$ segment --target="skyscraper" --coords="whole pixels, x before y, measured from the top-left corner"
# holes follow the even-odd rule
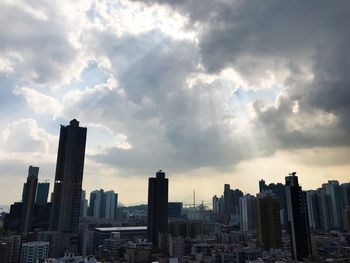
[[[286,200],[285,187],[285,185],[281,183],[271,183],[267,185],[264,180],[260,180],[259,183],[259,189],[260,193],[262,193],[266,191],[270,191],[275,194],[279,201],[280,205],[280,212],[281,226],[284,230],[286,228],[287,222]]]
[[[80,217],[86,217],[87,215],[87,211],[88,207],[86,197],[86,191],[84,190],[82,190],[81,198],[80,213]]]
[[[286,197],[287,209],[288,227],[290,235],[292,253],[292,259],[300,261],[304,258],[308,257],[311,253],[311,242],[307,207],[306,194],[302,190],[298,183],[298,178],[295,174],[295,171],[285,178],[286,180]]]
[[[256,230],[256,199],[253,195],[248,194],[246,195],[245,195],[239,199],[240,209],[240,227],[242,231],[247,231]]]
[[[262,193],[257,194],[257,198],[256,202],[257,206],[257,218],[256,222],[257,232],[257,236],[259,244],[266,250],[273,248],[277,248],[282,246],[281,226],[280,221],[280,215],[279,210],[280,210],[278,198],[271,191],[267,191]]]
[[[338,181],[334,180],[331,180],[327,182],[329,183],[323,185],[323,187],[328,195],[330,196],[331,221],[331,225],[332,229],[337,230],[341,230],[342,228],[342,223],[343,223],[342,219],[343,197],[342,189],[340,186]]]
[[[57,231],[64,233],[78,233],[78,227],[80,208],[82,186],[85,152],[87,128],[79,127],[79,122],[74,118],[67,127],[62,125],[61,124],[56,167],[54,190],[52,204],[50,223],[50,230]]]
[[[224,215],[226,223],[232,223],[237,226],[239,226],[239,220],[240,222],[239,213],[239,198],[243,196],[243,192],[238,189],[232,190],[234,189],[230,189],[230,185],[225,183],[224,188]]]
[[[36,204],[46,204],[49,192],[49,188],[50,184],[49,181],[44,181],[46,182],[39,182],[37,188],[36,196],[35,201]]]
[[[24,186],[22,197],[23,197],[22,203],[22,207],[20,225],[20,232],[29,232],[31,229],[32,220],[33,214],[36,191],[38,179],[39,167],[37,167],[29,166],[27,181]]]
[[[154,247],[158,246],[159,234],[163,234],[168,232],[168,180],[165,176],[165,173],[161,170],[156,173],[156,178],[149,178],[148,193],[148,240],[152,242]]]
[[[114,220],[115,212],[117,204],[116,205],[117,200],[116,199],[116,195],[114,191],[112,190],[104,193],[104,196],[103,201],[104,199],[103,208],[104,206],[102,218],[110,220],[110,221]]]

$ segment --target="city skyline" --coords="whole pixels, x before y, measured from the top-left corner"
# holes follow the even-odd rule
[[[50,194],[53,190],[59,130],[58,126],[76,118],[90,131],[87,138],[83,188],[88,193],[96,189],[111,189],[119,194],[119,201],[126,205],[147,202],[147,178],[159,169],[164,169],[172,183],[169,187],[169,200],[192,203],[192,189],[196,189],[196,202],[210,202],[212,196],[221,192],[224,184],[254,195],[259,191],[258,180],[263,179],[269,182],[282,183],[289,172],[297,171],[303,190],[315,189],[328,180],[349,181],[350,161],[350,107],[349,78],[350,62],[349,45],[350,5],[348,1],[320,1],[316,4],[303,1],[280,1],[270,0],[261,2],[206,0],[199,4],[194,1],[107,1],[81,0],[77,1],[51,1],[47,3],[32,1],[5,1],[0,4],[0,15],[3,19],[0,29],[0,150],[0,205],[8,205],[21,198],[22,186],[26,179],[28,166],[40,167],[40,179],[51,179]]]

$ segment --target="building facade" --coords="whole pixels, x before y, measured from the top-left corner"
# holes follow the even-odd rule
[[[20,223],[20,232],[27,232],[31,231],[32,222],[34,206],[38,180],[39,167],[37,167],[29,166],[27,181],[24,185],[23,190],[23,194],[22,207]]]
[[[59,231],[66,234],[64,238],[68,247],[62,249],[68,249],[73,251],[77,251],[78,243],[78,238],[77,240],[82,187],[85,153],[87,128],[79,127],[79,122],[75,119],[70,121],[70,125],[66,126],[61,125],[57,158],[55,179],[50,221],[50,231]]]
[[[293,172],[291,175],[286,177],[286,196],[287,208],[288,224],[288,228],[290,235],[291,247],[292,251],[292,259],[301,261],[305,258],[311,255],[311,241],[309,225],[306,195],[302,190],[298,182],[298,178]]]
[[[159,235],[163,234],[168,232],[168,180],[165,176],[164,172],[160,170],[156,174],[156,178],[149,178],[148,191],[148,240],[152,242],[154,247],[158,246]]]

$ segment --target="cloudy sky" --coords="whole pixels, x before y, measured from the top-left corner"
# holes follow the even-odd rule
[[[350,1],[308,1],[182,0],[134,1],[102,0],[51,1],[37,0],[0,0],[0,204],[8,204],[20,200],[22,184],[26,180],[28,165],[40,166],[39,179],[53,179],[54,175],[60,124],[66,124],[75,117],[88,129],[87,148],[83,188],[89,191],[100,188],[116,190],[120,195],[120,201],[126,205],[147,201],[147,178],[160,169],[165,170],[170,179],[170,200],[189,202],[195,187],[198,201],[208,202],[213,194],[222,194],[224,182],[253,194],[258,191],[258,180],[263,178],[268,182],[283,182],[288,172],[297,171],[304,189],[316,188],[329,179],[350,181]]]

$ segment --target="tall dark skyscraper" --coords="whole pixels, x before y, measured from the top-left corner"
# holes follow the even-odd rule
[[[46,204],[47,202],[49,192],[49,188],[50,184],[47,180],[46,182],[39,182],[37,188],[36,196],[35,201],[36,204]]]
[[[148,240],[152,242],[153,246],[158,247],[159,234],[163,234],[168,232],[168,180],[165,176],[164,172],[160,170],[156,174],[156,178],[149,178],[148,193]]]
[[[22,199],[22,207],[20,225],[20,232],[29,232],[31,229],[32,220],[34,207],[34,204],[36,192],[38,179],[39,167],[37,167],[29,166],[27,181],[24,185],[23,190]]]
[[[55,179],[50,221],[50,230],[55,231],[59,231],[63,233],[77,233],[79,220],[83,174],[85,153],[87,128],[79,127],[79,122],[74,118],[67,127],[62,125],[61,124],[56,167]],[[69,241],[73,241],[71,237]]]
[[[311,255],[311,244],[310,231],[309,227],[307,206],[306,195],[302,190],[298,183],[298,178],[293,171],[293,173],[285,178],[286,182],[286,199],[287,205],[288,227],[290,235],[292,253],[292,259],[295,260],[302,261],[302,259]]]

